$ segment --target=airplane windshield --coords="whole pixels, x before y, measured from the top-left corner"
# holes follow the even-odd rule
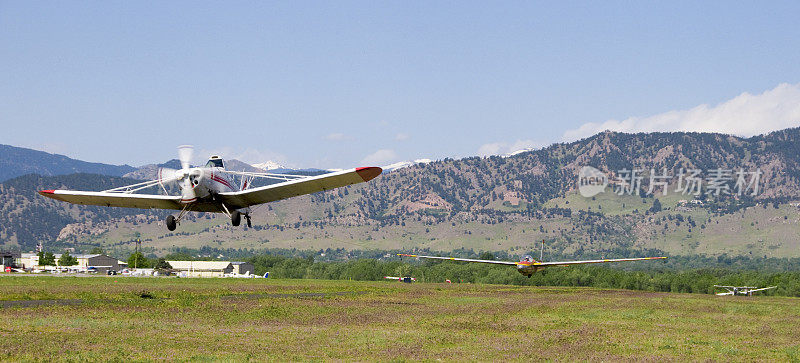
[[[222,159],[212,159],[207,162],[206,167],[218,167],[222,168],[223,167],[223,163]]]

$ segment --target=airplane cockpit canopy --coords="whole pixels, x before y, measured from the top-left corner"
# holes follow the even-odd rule
[[[521,262],[535,262],[535,261],[532,256],[528,255],[526,255],[522,257]]]
[[[224,168],[223,159],[218,156],[215,155],[210,157],[209,161],[207,162],[206,167],[215,167]]]

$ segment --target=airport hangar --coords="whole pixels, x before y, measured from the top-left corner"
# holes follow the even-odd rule
[[[185,277],[223,277],[226,275],[248,275],[252,276],[254,273],[254,268],[253,264],[247,262],[229,261],[167,261],[178,276]]]

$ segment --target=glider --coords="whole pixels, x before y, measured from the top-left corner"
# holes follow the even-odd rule
[[[777,288],[777,286],[774,286],[762,288],[743,286],[734,286],[714,285],[714,287],[723,288],[727,290],[726,292],[716,293],[716,295],[721,296],[732,295],[730,296],[739,295],[752,296],[753,292],[763,291],[765,290]]]
[[[525,276],[530,277],[536,272],[552,266],[565,266],[579,264],[603,263],[648,260],[666,259],[666,257],[653,257],[635,258],[613,259],[590,260],[574,261],[550,262],[542,262],[534,260],[531,256],[527,255],[522,258],[519,262],[509,261],[484,260],[434,256],[429,256],[405,254],[398,254],[398,256],[409,257],[444,260],[468,262],[507,265],[516,266],[518,271]]]

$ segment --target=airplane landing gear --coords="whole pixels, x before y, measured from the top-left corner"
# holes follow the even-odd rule
[[[245,214],[237,210],[230,211],[225,205],[221,203],[222,211],[225,214],[231,219],[231,224],[235,227],[241,225],[242,216],[246,219],[247,224],[248,228],[252,226],[251,219],[249,212],[249,208],[246,208]]]
[[[176,218],[174,215],[168,215],[166,218],[165,223],[169,231],[173,231],[175,230],[177,226],[184,217],[189,210],[187,209],[188,205],[187,203]]]
[[[233,226],[239,226],[241,222],[241,213],[238,211],[233,211],[231,214],[231,222]],[[249,218],[248,221],[249,223]]]
[[[169,231],[174,231],[176,228],[177,223],[176,222],[176,218],[172,215],[170,215],[166,217],[166,225]]]

